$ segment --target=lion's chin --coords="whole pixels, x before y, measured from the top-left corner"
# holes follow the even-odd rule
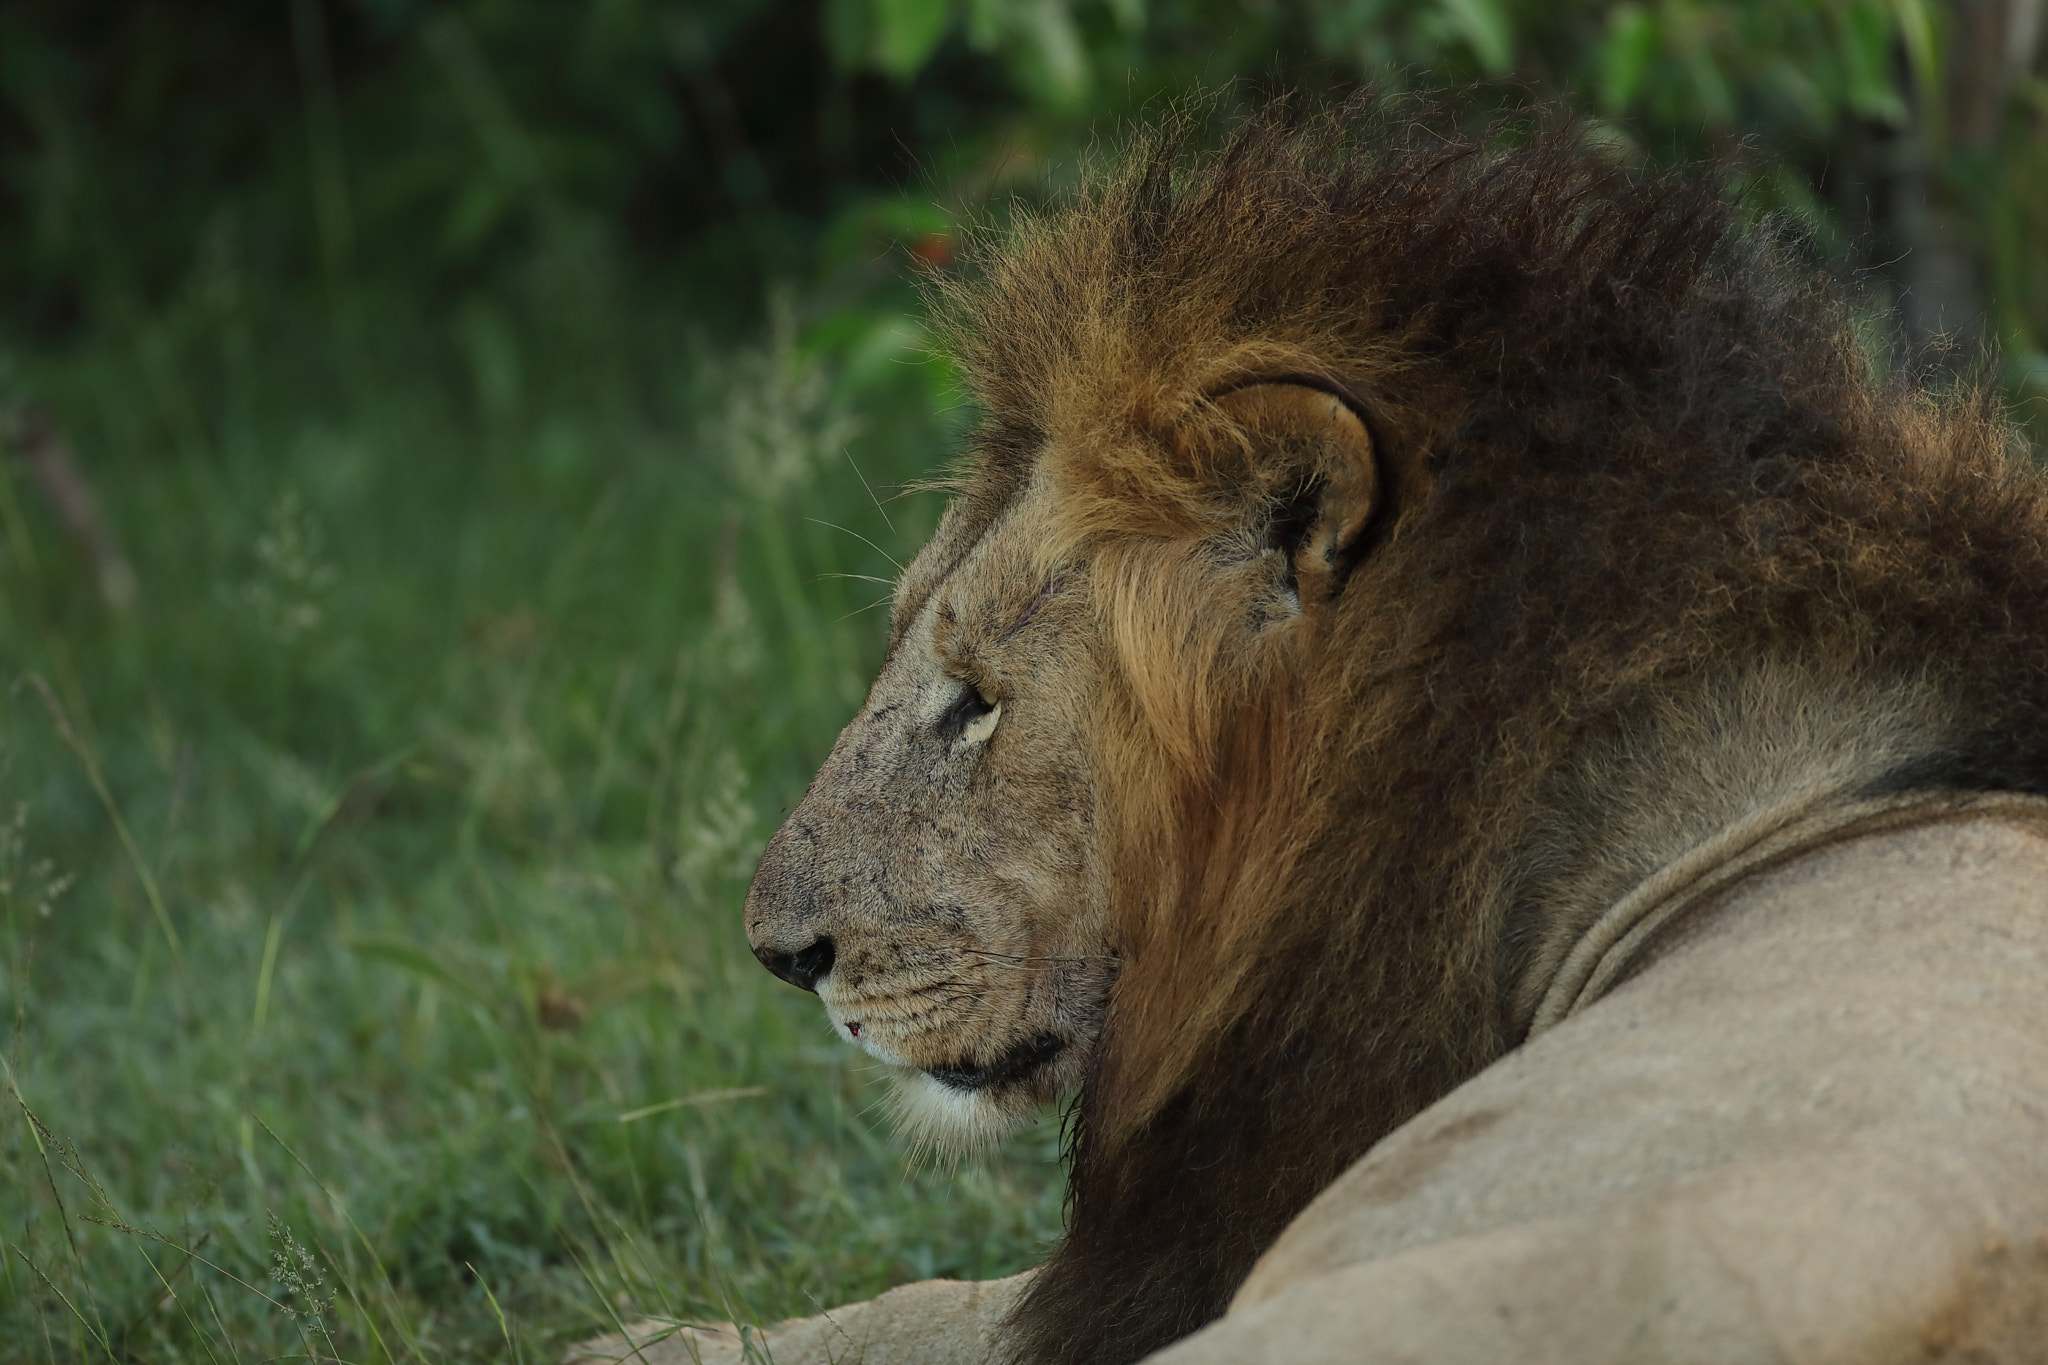
[[[1035,1036],[987,1062],[965,1061],[927,1068],[893,1067],[897,1126],[915,1142],[958,1153],[989,1148],[1029,1121],[1039,1101],[1052,1097],[1054,1065],[1067,1046],[1061,1038],[1046,1034]]]
[[[896,1066],[891,1067],[893,1085],[892,1108],[897,1129],[915,1144],[955,1154],[989,1150],[1032,1119],[1038,1100],[1038,1087],[1024,1080],[972,1089],[963,1088],[929,1072],[912,1067]]]

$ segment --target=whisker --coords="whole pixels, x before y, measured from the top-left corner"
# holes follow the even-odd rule
[[[853,458],[849,449],[842,448],[842,453],[862,483],[878,511],[882,516],[892,535],[895,534],[895,528],[885,509],[869,483]]]
[[[884,550],[866,537],[845,527],[817,518],[806,518],[806,520],[853,536],[880,554],[894,566],[899,573],[903,572],[903,566]]]
[[[1004,966],[1038,964],[1081,964],[1093,962],[1113,962],[1118,960],[1114,954],[1063,956],[1047,956],[1002,954],[980,949],[967,949],[963,952],[985,960],[977,965]]]
[[[843,621],[872,610],[876,607],[886,605],[894,599],[890,597],[884,597],[876,601],[850,611],[835,619],[833,625]]]

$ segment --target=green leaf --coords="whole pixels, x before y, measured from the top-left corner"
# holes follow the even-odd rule
[[[1601,106],[1611,117],[1624,114],[1642,85],[1659,50],[1659,35],[1655,17],[1637,5],[1623,4],[1615,8],[1609,15],[1609,30],[1599,55]]]
[[[912,77],[924,66],[944,35],[951,18],[950,0],[873,0],[874,27],[872,57],[875,65],[888,74],[902,80]]]
[[[1128,34],[1138,34],[1144,29],[1147,15],[1146,0],[1106,0],[1106,5],[1113,20],[1121,32]]]
[[[1065,0],[1027,0],[1009,8],[1014,31],[1025,40],[1016,56],[1019,76],[1041,102],[1055,109],[1073,109],[1085,98],[1090,84],[1090,71],[1078,28]]]
[[[1845,79],[1844,99],[1852,111],[1874,121],[1893,127],[1904,125],[1908,117],[1906,105],[1891,76],[1895,27],[1887,6],[1874,0],[1860,0],[1841,11],[1842,50]]]
[[[1892,0],[1892,6],[1916,82],[1927,98],[1922,102],[1930,110],[1939,109],[1941,85],[1940,67],[1941,59],[1935,23],[1925,0]]]
[[[1468,44],[1487,73],[1497,75],[1510,70],[1513,54],[1513,37],[1511,21],[1498,0],[1439,0],[1441,9]]]

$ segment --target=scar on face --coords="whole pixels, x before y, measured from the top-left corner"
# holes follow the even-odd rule
[[[1022,612],[998,637],[998,643],[1006,641],[1023,628],[1055,593],[1059,587],[1057,578],[1049,578],[1043,587]]]

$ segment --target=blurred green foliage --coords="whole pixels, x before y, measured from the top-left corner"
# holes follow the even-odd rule
[[[900,492],[944,459],[966,418],[946,366],[926,355],[912,276],[949,265],[960,224],[1060,190],[1089,143],[1198,90],[1230,111],[1279,92],[1470,85],[1469,115],[1551,99],[1579,109],[1619,156],[1646,161],[1739,153],[1756,208],[1792,215],[1860,292],[1880,358],[1956,331],[1955,367],[1995,341],[2019,412],[2048,396],[2048,164],[2041,0],[822,0],[0,0],[0,900],[6,1113],[0,1116],[0,1359],[535,1359],[629,1311],[777,1317],[935,1273],[998,1275],[1035,1260],[1059,1219],[1053,1123],[963,1173],[920,1168],[886,1133],[878,1081],[832,1040],[815,1007],[751,963],[735,915],[755,852],[854,706],[879,654],[883,585],[934,524],[937,498]]]
[[[590,264],[601,247],[640,288],[650,277],[731,319],[756,308],[764,280],[817,282],[1007,191],[1056,183],[1074,148],[1158,101],[1236,81],[1240,102],[1274,90],[1476,83],[1486,104],[1560,97],[1604,122],[1620,145],[1657,160],[1759,148],[1760,202],[1805,220],[1845,268],[1875,270],[1892,298],[1906,296],[1917,337],[1973,328],[1980,313],[2022,369],[2039,359],[2048,306],[2039,242],[2048,231],[2040,0],[1337,0],[1314,4],[1123,0],[525,0],[10,0],[0,7],[0,175],[11,229],[0,240],[0,326],[20,343],[123,325],[234,258],[269,286],[319,280],[337,294],[391,287],[419,300],[498,290],[536,247]]]

